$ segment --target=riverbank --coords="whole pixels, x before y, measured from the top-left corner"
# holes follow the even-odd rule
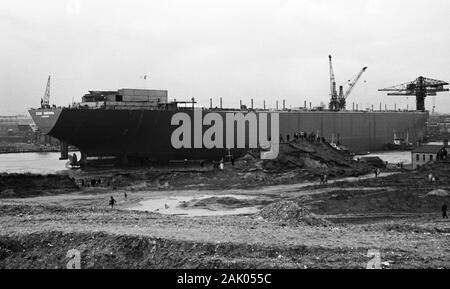
[[[42,145],[31,143],[11,143],[1,142],[0,145],[0,154],[16,153],[47,152],[59,152],[60,150],[59,146],[54,146]]]

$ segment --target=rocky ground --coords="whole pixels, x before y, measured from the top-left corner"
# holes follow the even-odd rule
[[[66,185],[70,192],[61,192],[56,185],[44,188],[32,178],[24,178],[25,183],[34,184],[41,193],[37,194],[8,180],[9,176],[1,176],[0,225],[0,268],[65,268],[68,261],[67,252],[74,248],[81,253],[81,268],[364,268],[373,257],[368,256],[368,250],[379,250],[383,268],[450,268],[450,221],[441,219],[440,209],[443,203],[450,203],[450,164],[436,164],[411,172],[405,171],[385,172],[379,177],[361,174],[373,170],[352,161],[345,155],[332,165],[327,157],[328,152],[315,148],[319,153],[305,152],[287,145],[281,159],[263,163],[250,155],[221,171],[212,170],[208,168],[180,169],[170,175],[170,170],[126,172],[109,170],[109,176],[102,172],[77,172],[56,181]],[[163,198],[188,197],[201,193],[210,197],[186,202],[178,209],[183,210],[203,209],[219,212],[212,216],[184,216],[132,210],[145,201],[157,202]],[[256,206],[259,212],[243,215],[221,215],[220,211]],[[94,186],[78,187],[82,178],[104,179]],[[328,184],[318,184],[318,174],[328,172],[331,179]],[[107,206],[111,195],[118,201],[114,210]],[[427,177],[430,172],[435,176],[437,182],[430,182]],[[296,163],[293,167],[285,168],[292,161]]]

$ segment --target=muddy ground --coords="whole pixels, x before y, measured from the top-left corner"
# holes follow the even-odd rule
[[[282,145],[280,157],[272,161],[262,161],[250,154],[236,161],[235,165],[226,164],[223,171],[206,166],[181,164],[177,167],[106,169],[71,171],[58,175],[39,176],[31,175],[0,175],[0,268],[66,268],[68,261],[67,252],[72,249],[80,251],[82,268],[365,268],[370,258],[367,250],[379,250],[383,268],[450,268],[450,221],[441,218],[441,205],[450,203],[450,163],[433,164],[415,171],[383,171],[379,177],[374,177],[372,167],[353,161],[349,155],[333,150],[323,143],[316,144],[292,142]],[[326,172],[330,178],[327,184],[319,184],[319,176]],[[118,201],[113,209],[107,205],[111,195]],[[434,183],[427,179],[431,172],[437,178]]]
[[[428,196],[428,192],[437,189],[450,190],[450,165],[441,163],[413,172],[384,173],[379,179],[371,176],[332,180],[329,184],[320,184],[316,181],[265,186],[252,186],[241,188],[212,189],[201,181],[184,188],[176,186],[156,187],[144,182],[118,187],[83,187],[71,193],[37,196],[26,198],[2,198],[0,206],[0,268],[65,268],[68,261],[67,251],[74,248],[81,252],[81,268],[365,268],[370,258],[366,256],[369,249],[379,249],[384,268],[450,268],[450,221],[441,219],[440,208],[444,202],[450,203],[450,196]],[[217,210],[217,215],[192,217],[152,212],[131,210],[145,200],[159,200],[176,196],[192,196],[199,193],[209,195],[207,199],[188,202],[183,209],[202,208],[208,210]],[[281,201],[293,202],[304,211],[323,221],[319,223],[295,222],[274,218],[263,218],[260,213],[239,215],[221,215],[219,211],[254,205],[261,209]],[[111,195],[118,201],[114,209],[108,208],[108,200]],[[436,176],[436,183],[428,182],[427,175],[431,172]],[[244,199],[232,198],[232,194],[253,197]],[[213,172],[219,180],[223,172]]]

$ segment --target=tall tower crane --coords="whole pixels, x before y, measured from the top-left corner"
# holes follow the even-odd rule
[[[41,98],[41,108],[50,108],[49,100],[50,96],[50,76],[49,74],[48,79],[45,92],[43,98]]]
[[[330,98],[329,109],[335,111],[342,110],[346,110],[346,99],[350,94],[354,87],[357,83],[361,76],[368,67],[364,67],[349,83],[349,86],[345,93],[343,91],[343,87],[339,85],[339,96],[336,90],[336,83],[332,63],[332,58],[330,54],[329,56],[330,81]]]
[[[344,94],[343,92],[342,94],[342,90],[340,86],[340,93],[338,99],[338,106],[339,110],[345,110],[346,108],[346,100],[347,98],[350,94],[360,78],[367,68],[368,67],[363,67],[352,80],[349,81],[349,86]]]
[[[336,89],[336,83],[334,74],[333,70],[332,61],[332,57],[333,56],[329,55],[329,61],[330,81],[330,98],[329,109],[332,110],[338,110],[338,95]]]
[[[439,92],[449,91],[449,89],[443,87],[446,85],[449,85],[449,83],[439,80],[432,79],[419,76],[416,80],[402,84],[378,90],[379,91],[385,91],[390,92],[386,95],[405,96],[416,96],[416,110],[421,111],[425,111],[425,104],[424,104],[426,96],[435,96]]]

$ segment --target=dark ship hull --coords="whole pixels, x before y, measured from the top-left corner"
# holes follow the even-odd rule
[[[177,126],[171,125],[171,119],[174,114],[181,111],[188,114],[193,118],[194,110],[190,109],[180,110],[146,110],[62,108],[41,108],[28,111],[41,131],[68,144],[76,147],[87,156],[104,157],[108,156],[121,157],[131,157],[147,159],[168,160],[219,159],[230,153],[226,148],[182,148],[178,149],[174,148],[171,142],[171,136]],[[385,149],[385,145],[391,141],[393,130],[409,132],[410,138],[413,143],[421,140],[424,136],[424,127],[428,116],[428,112],[351,112],[311,111],[276,111],[279,115],[279,133],[285,140],[288,133],[292,139],[294,134],[300,131],[317,134],[329,141],[335,137],[352,152],[358,153]],[[203,110],[202,114],[214,112],[224,116],[231,111],[225,110]],[[246,152],[248,148],[231,150],[232,155],[238,156]],[[236,110],[235,113],[246,114],[250,111],[242,111]],[[255,111],[257,114],[269,111]],[[202,127],[203,132],[208,128]]]

